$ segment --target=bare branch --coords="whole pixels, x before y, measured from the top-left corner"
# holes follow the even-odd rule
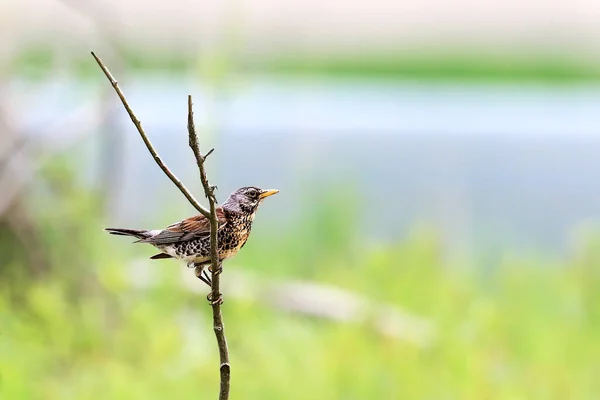
[[[94,52],[90,52],[104,73],[119,97],[123,105],[137,129],[144,143],[158,165],[169,178],[176,185],[193,207],[197,209],[200,213],[208,218],[210,215],[209,211],[200,204],[180,180],[170,170],[157,153],[144,131],[140,122],[131,109],[123,93],[119,87],[117,82],[107,68],[103,63],[100,58],[96,56]]]
[[[201,206],[182,183],[169,169],[161,159],[143,130],[140,122],[135,116],[117,82],[99,58],[92,51],[92,55],[106,76],[119,97],[146,146],[156,162],[163,171],[180,190],[188,200],[199,212],[210,220],[210,247],[212,280],[210,298],[213,311],[213,326],[217,340],[220,357],[220,385],[219,400],[225,400],[229,399],[230,383],[230,368],[228,351],[221,312],[222,297],[219,288],[221,267],[218,257],[218,246],[217,239],[218,221],[216,213],[216,199],[214,193],[216,187],[209,184],[204,167],[205,158],[212,154],[212,150],[202,157],[199,147],[193,119],[192,98],[188,95],[188,122],[189,144],[195,156],[205,194],[209,201],[210,211]]]
[[[205,194],[209,201],[210,209],[210,246],[212,279],[210,296],[213,313],[213,326],[218,345],[220,358],[220,389],[219,400],[225,400],[229,398],[230,384],[230,369],[228,349],[221,312],[222,297],[219,289],[221,268],[218,257],[218,244],[217,239],[218,221],[216,213],[216,199],[214,193],[215,187],[211,186],[208,181],[204,165],[206,158],[211,154],[214,149],[212,149],[203,157],[200,151],[193,116],[192,99],[191,95],[188,95],[188,122],[189,144],[195,156]]]

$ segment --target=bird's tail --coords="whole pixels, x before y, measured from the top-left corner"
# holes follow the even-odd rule
[[[152,234],[147,230],[122,229],[120,228],[106,228],[105,230],[111,234],[115,235],[130,236],[135,237],[141,240],[145,239],[152,236]]]

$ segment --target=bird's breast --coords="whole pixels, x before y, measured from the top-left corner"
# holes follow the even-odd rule
[[[253,215],[245,216],[232,221],[229,225],[229,228],[224,236],[227,236],[223,243],[226,244],[224,251],[231,249],[236,251],[240,249],[245,243],[250,233],[252,225]]]

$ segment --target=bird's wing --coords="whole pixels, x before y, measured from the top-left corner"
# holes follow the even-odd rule
[[[169,226],[156,235],[140,241],[143,242],[155,245],[164,245],[196,239],[210,235],[210,220],[201,214],[176,223]],[[218,222],[218,230],[220,230],[226,225],[227,221],[224,213],[221,208],[217,208],[216,211]]]

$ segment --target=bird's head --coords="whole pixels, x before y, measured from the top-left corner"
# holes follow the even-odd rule
[[[253,214],[257,209],[259,205],[265,198],[278,193],[280,191],[275,189],[264,190],[257,187],[250,186],[248,187],[243,187],[234,191],[223,205],[223,209],[234,212],[241,212],[247,214]]]

